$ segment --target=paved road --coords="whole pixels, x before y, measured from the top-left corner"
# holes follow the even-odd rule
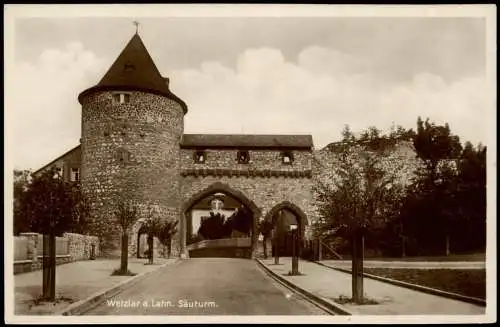
[[[192,258],[171,266],[164,267],[88,312],[85,315],[325,315],[326,313],[275,282],[260,269],[255,261],[246,259],[222,258]]]

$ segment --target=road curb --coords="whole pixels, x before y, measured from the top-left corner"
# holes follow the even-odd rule
[[[308,291],[298,286],[279,275],[266,266],[260,259],[254,259],[264,270],[269,275],[281,283],[297,292],[312,302],[314,302],[326,308],[331,311],[337,315],[353,315],[353,313],[349,311],[341,305],[330,300],[323,298]]]
[[[433,288],[428,287],[401,281],[379,276],[374,275],[366,273],[363,273],[364,277],[406,288],[426,293],[443,297],[468,303],[473,304],[480,306],[486,307],[486,300],[478,298],[466,296],[455,293],[440,290]],[[319,262],[313,262],[324,267],[339,271],[346,273],[351,274],[351,270],[342,268],[329,266]]]
[[[89,310],[97,305],[106,299],[111,297],[121,292],[128,287],[129,287],[143,279],[147,276],[155,272],[164,267],[174,264],[178,263],[182,259],[178,259],[173,262],[166,263],[159,265],[157,269],[150,271],[144,272],[125,280],[114,286],[110,288],[98,291],[84,299],[74,303],[62,310],[58,312],[54,313],[54,315],[60,315],[64,316],[79,315]]]

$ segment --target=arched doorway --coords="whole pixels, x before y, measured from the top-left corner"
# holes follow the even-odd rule
[[[137,235],[137,241],[136,245],[137,245],[136,251],[137,255],[137,258],[146,258],[146,252],[148,247],[147,238],[147,232],[146,227],[141,221],[141,224],[138,230]]]
[[[234,231],[223,235],[219,235],[218,238],[223,238],[227,236],[230,238],[238,237],[238,232],[240,232],[240,236],[244,237],[248,229],[251,241],[251,253],[250,257],[254,257],[256,249],[258,237],[257,225],[261,212],[257,205],[243,193],[230,187],[229,185],[217,182],[190,197],[182,207],[181,228],[181,256],[185,257],[189,256],[187,249],[188,243],[193,243],[192,236],[194,231],[198,231],[202,224],[196,227],[193,223],[193,217],[192,212],[201,202],[202,205],[217,203],[217,199],[223,201],[222,198],[233,204],[234,214],[229,215],[233,217],[244,212],[248,213],[252,217],[247,228],[243,226],[241,231],[236,228],[236,234]],[[230,218],[225,215],[224,219]],[[239,205],[236,208],[235,202]],[[201,240],[205,239],[201,236]],[[211,217],[214,214],[210,213]],[[199,239],[194,241],[201,241]],[[219,225],[222,227],[222,223]]]
[[[275,252],[277,246],[278,248],[278,252],[280,256],[291,256],[292,252],[293,239],[289,226],[293,224],[298,224],[298,237],[297,242],[299,246],[299,255],[304,244],[305,226],[308,225],[308,219],[304,212],[296,205],[288,201],[283,201],[271,209],[266,215],[264,219],[271,221],[274,227],[273,230],[275,234],[280,229],[280,236],[277,242],[272,241],[272,256]]]

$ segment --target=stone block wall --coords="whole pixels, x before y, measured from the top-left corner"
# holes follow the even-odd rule
[[[141,207],[139,219],[146,217],[147,207],[160,205],[164,219],[178,219],[180,179],[179,171],[180,149],[179,143],[183,132],[183,110],[180,104],[163,96],[138,91],[130,93],[130,103],[117,103],[113,98],[113,92],[98,92],[90,94],[82,100],[82,189],[89,198],[92,220],[92,234],[99,236],[101,240],[101,251],[108,256],[120,256],[120,228],[116,222],[115,212],[118,201],[130,201]]]
[[[36,233],[22,233],[15,238],[14,249],[15,254],[14,269],[14,274],[41,269],[43,260],[43,235]],[[90,236],[71,233],[66,233],[61,237],[56,237],[56,263],[57,265],[75,261],[90,259],[92,244],[95,248],[95,256],[99,256],[99,239],[95,236]],[[25,250],[25,253],[20,253]]]
[[[282,162],[282,150],[272,149],[263,150],[259,149],[249,150],[249,162],[245,164],[239,164],[237,160],[238,149],[205,149],[206,158],[205,162],[200,164],[194,161],[194,156],[197,150],[191,149],[181,149],[181,166],[183,170],[198,169],[228,169],[242,171],[254,170],[259,171],[265,170],[276,171],[309,171],[312,167],[312,155],[311,151],[297,150],[289,150],[293,156],[293,160],[291,164],[286,164]]]
[[[65,233],[63,237],[67,240],[67,252],[71,257],[73,261],[86,260],[90,258],[92,253],[92,248],[94,248],[94,254],[96,257],[100,255],[99,248],[99,240],[97,236],[92,236],[84,235],[73,233]]]

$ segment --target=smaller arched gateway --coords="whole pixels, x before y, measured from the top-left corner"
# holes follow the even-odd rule
[[[308,219],[306,215],[302,209],[296,205],[288,201],[283,201],[272,208],[266,215],[264,219],[268,221],[271,221],[274,227],[274,230],[276,230],[279,218],[283,218],[285,225],[292,223],[297,223],[299,232],[298,235],[299,252],[303,242],[305,238],[305,226],[309,225]],[[290,249],[291,244],[292,240],[289,234],[286,234],[283,238],[283,244],[280,244],[279,247],[284,249],[279,252],[287,256]],[[276,245],[278,244],[274,244],[273,247],[274,253]],[[284,226],[285,230],[288,227]],[[288,218],[291,214],[292,217]]]
[[[181,256],[186,257],[190,256],[189,252],[198,253],[208,248],[217,248],[220,250],[211,250],[209,256],[231,256],[236,254],[229,254],[228,248],[234,247],[244,252],[240,256],[249,257],[254,257],[257,245],[258,235],[257,223],[261,215],[261,211],[257,205],[242,192],[234,189],[226,184],[217,182],[191,196],[182,206],[180,238],[181,248]],[[224,218],[224,225],[220,225],[221,230],[225,227],[231,218],[238,217],[237,210],[248,212],[251,216],[251,221],[248,230],[251,231],[250,237],[244,232],[240,232],[240,236],[234,236],[234,232],[230,230],[228,234],[224,236],[219,235],[213,238],[204,238],[198,239],[195,243],[188,246],[188,236],[193,232],[192,211],[199,202],[204,203],[206,199],[210,199],[217,195],[225,195],[233,202],[240,203],[235,209],[234,214]]]

